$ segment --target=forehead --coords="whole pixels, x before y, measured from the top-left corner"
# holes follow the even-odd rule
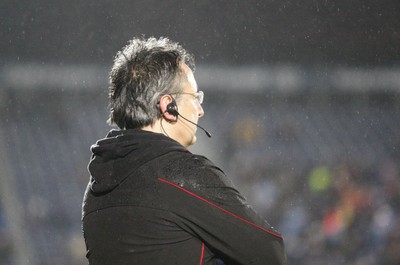
[[[196,92],[197,90],[197,83],[194,77],[192,70],[184,63],[183,64],[182,62],[181,67],[184,73],[187,78],[187,82],[188,84],[186,85],[184,90],[188,90],[191,92]]]

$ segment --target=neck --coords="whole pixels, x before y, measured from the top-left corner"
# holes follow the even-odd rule
[[[186,148],[195,143],[196,140],[194,135],[193,138],[195,139],[190,140],[190,143],[184,140],[188,138],[182,136],[182,131],[187,134],[188,133],[193,134],[192,130],[187,124],[183,123],[183,124],[179,121],[173,123],[169,122],[162,118],[157,120],[151,125],[140,128],[143,130],[162,134],[176,141]],[[178,125],[179,122],[180,126],[181,127],[173,127]]]
[[[166,135],[165,131],[163,129],[163,125],[161,125],[162,120],[157,120],[157,121],[150,125],[142,127],[141,129],[145,131],[148,131],[156,133],[160,133]]]
[[[157,119],[153,124],[146,126],[142,127],[141,129],[145,131],[151,131],[149,132],[159,133],[164,135],[175,140],[176,141],[182,144],[175,136],[171,127],[172,126],[170,123],[163,119]]]

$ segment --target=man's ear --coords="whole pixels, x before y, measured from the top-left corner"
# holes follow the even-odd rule
[[[172,95],[163,95],[160,100],[159,103],[159,107],[162,115],[165,120],[172,122],[176,122],[178,117],[174,114],[167,111],[168,107],[168,105],[175,101],[171,96]]]

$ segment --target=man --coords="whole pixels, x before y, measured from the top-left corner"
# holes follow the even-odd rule
[[[117,53],[110,75],[110,123],[118,125],[119,130],[112,130],[105,139],[100,140],[91,148],[93,155],[88,167],[91,177],[84,197],[83,208],[83,229],[87,250],[87,257],[91,265],[165,264],[169,265],[214,264],[269,264],[273,265],[286,264],[283,239],[270,225],[254,212],[223,172],[205,157],[191,154],[186,148],[196,142],[196,123],[204,114],[202,107],[203,93],[199,91],[192,71],[193,59],[181,46],[165,38],[156,38],[143,39],[135,38],[121,51]]]

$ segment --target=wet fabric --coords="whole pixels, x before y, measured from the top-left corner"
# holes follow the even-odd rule
[[[113,130],[104,138],[91,147],[93,155],[89,164],[90,178],[84,197],[82,218],[84,235],[87,248],[87,257],[91,265],[164,264],[227,264],[286,264],[282,236],[276,231],[251,208],[223,172],[205,157],[192,154],[177,142],[163,135],[139,130]]]

